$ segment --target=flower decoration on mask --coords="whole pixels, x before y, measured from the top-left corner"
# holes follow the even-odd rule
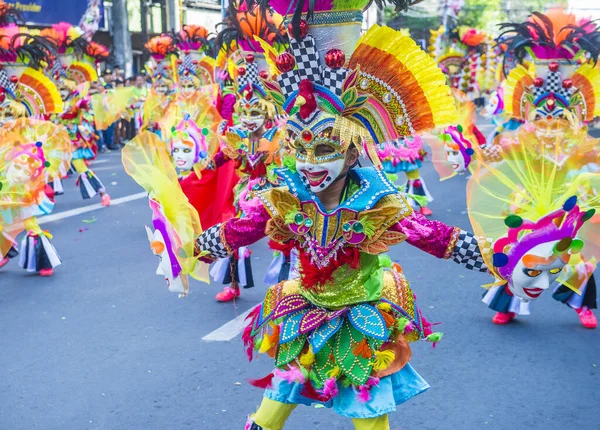
[[[459,125],[445,128],[441,138],[445,145],[445,149],[447,156],[447,160],[451,165],[454,172],[462,174],[467,170],[475,153],[472,142],[465,137],[463,133],[463,127]]]
[[[6,177],[9,184],[14,185],[24,184],[29,182],[34,181],[42,175],[44,168],[49,167],[50,163],[46,161],[43,148],[42,142],[22,144],[16,146],[6,154],[5,159],[8,165],[6,172]]]
[[[581,285],[577,279],[565,279],[569,276],[560,276],[566,266],[571,265],[571,256],[583,252],[586,261],[597,261],[598,243],[592,224],[586,225],[600,207],[596,189],[600,183],[600,174],[582,173],[573,178],[569,176],[567,169],[560,169],[556,162],[547,157],[540,157],[539,149],[526,144],[504,146],[504,162],[493,165],[482,159],[467,186],[467,199],[469,216],[476,235],[492,240],[493,244],[489,253],[482,253],[487,264],[499,281],[494,285],[507,284],[512,294],[524,300],[534,300],[557,280],[573,290],[577,290]],[[489,249],[488,245],[480,241],[480,249]],[[572,267],[563,272],[568,275],[573,272]],[[558,150],[557,142],[554,150]]]
[[[565,266],[569,263],[571,256],[580,252],[583,247],[583,241],[577,238],[577,234],[582,225],[594,215],[596,210],[582,211],[577,204],[577,197],[573,196],[566,201],[561,209],[555,211],[536,221],[525,220],[517,215],[511,215],[504,220],[508,230],[507,236],[501,238],[494,243],[493,263],[496,271],[508,284],[509,288],[514,295],[524,300],[535,299],[557,279]]]
[[[122,159],[126,172],[149,193],[149,202],[152,213],[153,232],[148,226],[146,229],[152,252],[160,258],[157,274],[164,277],[170,291],[178,293],[180,297],[186,296],[189,288],[188,275],[204,282],[208,281],[208,266],[198,261],[194,254],[194,240],[202,231],[197,211],[190,204],[181,189],[171,159],[163,142],[152,132],[142,132],[122,150]]]
[[[588,122],[600,114],[600,94],[597,89],[600,84],[600,71],[594,65],[600,54],[600,27],[586,19],[578,19],[572,14],[568,14],[560,9],[554,9],[545,14],[535,12],[525,23],[508,23],[502,25],[503,32],[501,36],[509,51],[514,53],[514,57],[521,62],[528,56],[532,59],[535,69],[533,73],[522,65],[517,66],[508,74],[504,89],[506,113],[513,117],[525,120],[548,119],[565,117],[568,111],[581,122]],[[578,60],[586,58],[581,65],[577,67]]]
[[[0,131],[0,161],[6,168],[0,171],[0,180],[4,186],[11,185],[15,200],[21,194],[35,199],[43,190],[47,177],[67,170],[70,164],[71,156],[71,143],[67,132],[64,128],[47,121],[25,118],[18,118],[4,125]]]
[[[403,36],[388,28],[373,26],[358,42],[357,48],[349,59],[341,49],[333,48],[326,52],[321,60],[315,39],[306,30],[301,38],[290,38],[290,50],[282,53],[277,58],[278,72],[274,79],[263,79],[267,95],[289,115],[287,126],[289,136],[288,143],[295,147],[307,146],[305,141],[314,146],[323,138],[336,150],[327,155],[327,159],[339,159],[351,143],[361,151],[365,143],[372,160],[378,165],[375,144],[392,141],[432,128],[455,118],[456,112],[448,87],[444,86],[445,79],[431,58],[419,49],[410,37]],[[426,83],[410,71],[414,64],[431,69],[433,79]],[[381,49],[384,42],[388,50]]]
[[[189,172],[196,163],[203,162],[207,163],[209,160],[209,146],[208,141],[210,137],[210,130],[206,127],[200,128],[190,117],[187,113],[183,120],[172,130],[171,141],[171,154],[176,167],[181,170]]]

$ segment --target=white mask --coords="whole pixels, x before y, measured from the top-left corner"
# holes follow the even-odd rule
[[[260,129],[264,125],[265,121],[265,117],[261,115],[260,116],[242,117],[240,119],[243,126],[247,131],[251,133],[256,131]]]
[[[510,290],[515,296],[527,301],[536,299],[556,281],[566,264],[562,259],[560,255],[553,257],[553,250],[558,241],[554,241],[540,244],[531,249],[517,264],[514,269],[508,286]],[[534,259],[526,265],[527,259]],[[536,263],[535,259],[541,260]]]
[[[27,166],[19,163],[10,162],[6,171],[6,176],[7,182],[11,185],[15,185],[24,184],[30,181],[32,173]]]
[[[195,149],[185,144],[180,140],[178,140],[172,143],[172,155],[175,166],[177,168],[184,171],[191,170],[194,164],[195,160]]]
[[[307,163],[306,161],[297,161],[296,168],[300,175],[303,181],[310,189],[313,193],[322,191],[332,184],[340,174],[344,167],[345,162],[345,158],[340,158],[333,161],[316,164]]]
[[[499,104],[499,100],[497,95],[496,92],[492,92],[486,104],[479,114],[485,118],[490,118],[493,116],[497,109]]]
[[[456,150],[449,146],[445,146],[446,156],[447,154],[447,160],[451,165],[453,170],[458,173],[462,173],[466,170],[465,165],[465,161],[463,155],[460,150]]]
[[[179,276],[174,277],[172,271],[172,263],[162,234],[159,230],[151,231],[149,227],[146,227],[148,238],[151,243],[156,242],[162,243],[163,247],[161,253],[156,253],[155,248],[152,249],[159,258],[159,264],[156,271],[156,274],[164,277],[168,284],[168,288],[170,292],[174,292],[183,295],[187,294],[188,288],[188,280],[186,276]]]

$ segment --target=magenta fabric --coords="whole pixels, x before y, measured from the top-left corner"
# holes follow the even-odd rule
[[[224,233],[227,244],[231,249],[237,249],[241,247],[248,246],[258,241],[266,236],[265,230],[270,216],[267,210],[262,206],[244,218],[233,218],[225,222]]]
[[[440,221],[431,220],[417,213],[413,213],[411,216],[404,218],[393,226],[391,230],[402,232],[407,236],[407,242],[412,245],[438,258],[444,258],[453,236],[454,228]]]

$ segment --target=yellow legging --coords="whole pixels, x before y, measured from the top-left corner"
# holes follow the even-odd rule
[[[261,426],[265,430],[282,430],[286,421],[292,412],[298,405],[296,404],[287,404],[275,401],[264,397],[261,404],[253,418],[255,423]],[[357,419],[351,419],[356,430],[389,430],[388,414],[373,418]]]
[[[77,173],[81,175],[81,174],[86,173],[89,169],[87,165],[86,164],[84,159],[73,159],[72,162],[73,167],[75,167]]]
[[[415,169],[415,170],[405,172],[408,179],[411,180],[419,179],[420,178],[420,174],[419,169]]]

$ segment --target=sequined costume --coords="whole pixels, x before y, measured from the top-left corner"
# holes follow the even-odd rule
[[[286,124],[286,145],[295,156],[295,163],[275,169],[278,185],[253,192],[262,204],[246,217],[232,219],[204,231],[196,243],[196,254],[207,260],[221,258],[266,236],[277,244],[294,249],[299,257],[297,271],[292,271],[291,279],[270,287],[264,301],[251,311],[243,337],[249,359],[256,350],[275,359],[275,370],[252,384],[266,389],[262,405],[246,426],[253,429],[280,429],[295,405],[319,403],[352,420],[357,428],[387,428],[387,412],[430,387],[409,363],[411,352],[409,343],[423,338],[435,343],[442,338],[423,317],[415,301],[414,294],[400,267],[392,264],[384,254],[393,245],[406,241],[439,258],[450,258],[472,269],[487,270],[471,234],[415,213],[404,196],[385,176],[376,153],[378,142],[392,141],[453,121],[456,117],[450,90],[443,84],[445,79],[432,60],[419,50],[412,40],[388,28],[375,26],[359,39],[360,19],[345,23],[343,36],[333,40],[319,40],[319,32],[332,15],[339,19],[361,16],[360,7],[354,15],[345,11],[315,11],[315,27],[302,20],[289,28],[289,49],[275,54],[277,67],[271,78],[263,80],[268,95],[289,115]],[[377,167],[350,167],[345,176],[338,176],[350,152],[364,148]],[[344,185],[337,207],[326,207],[318,195],[333,184]],[[282,2],[271,3],[274,8],[286,9]],[[354,49],[348,41],[350,34],[358,44]],[[462,246],[467,241],[474,246]]]
[[[282,137],[277,112],[273,103],[266,100],[266,94],[259,77],[268,75],[268,53],[274,42],[281,38],[277,29],[281,22],[281,15],[270,14],[262,21],[258,7],[248,10],[246,3],[239,4],[232,2],[228,8],[224,26],[217,39],[222,45],[216,64],[219,70],[220,80],[226,85],[229,79],[235,89],[237,101],[234,107],[235,114],[231,125],[225,126],[220,152],[215,158],[215,163],[218,168],[230,160],[234,162],[239,180],[234,190],[234,201],[240,217],[245,217],[259,203],[250,196],[253,191],[268,188],[276,184],[277,179],[272,170],[279,163],[278,154]],[[214,279],[227,285],[232,282],[232,287],[226,287],[216,298],[220,301],[227,301],[240,295],[238,285],[248,288],[254,286],[250,258],[251,252],[246,246],[235,252],[232,257],[219,261],[213,266],[211,273]],[[253,22],[257,25],[246,26],[245,22]],[[254,40],[254,36],[259,37],[261,41]]]
[[[110,203],[110,199],[103,184],[96,174],[85,163],[95,157],[94,148],[98,139],[93,125],[91,101],[87,93],[89,87],[83,86],[76,88],[78,84],[88,84],[98,79],[95,68],[94,59],[89,56],[86,48],[88,44],[80,30],[66,23],[60,23],[42,31],[42,35],[58,46],[58,54],[52,65],[50,76],[55,82],[60,92],[64,105],[64,110],[52,116],[51,120],[65,128],[69,134],[73,148],[72,164],[78,175],[77,183],[83,199],[89,199],[99,194],[102,200],[102,204],[107,207]],[[62,187],[58,179],[54,178],[55,190]]]

